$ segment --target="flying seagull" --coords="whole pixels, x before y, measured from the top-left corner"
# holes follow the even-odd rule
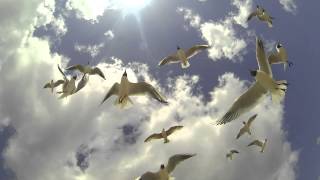
[[[288,56],[286,50],[281,43],[278,42],[276,45],[276,52],[273,53],[269,55],[268,60],[269,63],[272,64],[282,64],[280,63],[284,64],[284,70],[286,70],[289,65],[290,68],[293,64],[293,63],[288,61]]]
[[[88,81],[88,77],[84,74],[82,78],[78,84],[76,86],[76,82],[77,76],[74,76],[69,80],[59,66],[58,64],[58,68],[60,72],[63,76],[64,77],[63,84],[62,91],[56,93],[61,94],[63,94],[58,98],[60,99],[64,98],[73,94],[77,92],[83,88],[87,83]]]
[[[272,72],[270,65],[267,61],[266,55],[264,50],[263,41],[256,37],[256,57],[259,67],[259,71],[251,71],[251,75],[255,75],[256,79],[256,82],[252,84],[250,88],[234,101],[234,102],[227,112],[222,118],[217,121],[217,125],[225,124],[231,121],[236,119],[243,114],[247,112],[256,106],[261,99],[265,97],[264,95],[271,89],[272,97],[273,101],[279,101],[284,95],[287,83],[284,81],[279,81],[275,82],[272,78],[273,77]],[[273,87],[269,87],[269,85],[272,86]]]
[[[257,18],[261,21],[266,22],[270,28],[274,25],[272,25],[272,21],[274,18],[269,15],[266,11],[265,9],[258,5],[257,4],[256,10],[249,15],[247,19],[247,21],[251,20],[253,17],[257,16]]]
[[[226,154],[226,158],[229,158],[231,161],[233,158],[233,154],[237,154],[240,153],[236,150],[231,150],[230,152]]]
[[[168,137],[170,135],[176,131],[181,129],[184,127],[182,126],[172,126],[174,127],[170,127],[167,131],[164,129],[163,128],[161,133],[156,133],[151,135],[147,138],[146,138],[144,142],[148,142],[155,139],[162,139],[162,138],[164,139],[164,143],[168,143],[169,142]]]
[[[255,145],[256,146],[260,147],[261,148],[260,152],[263,153],[265,149],[267,141],[267,139],[265,139],[264,142],[263,142],[259,140],[255,140],[249,144],[248,143],[248,147],[251,146]]]
[[[71,66],[66,68],[66,70],[77,70],[84,74],[94,75],[98,75],[104,79],[105,79],[105,77],[102,71],[97,67],[93,67],[89,66],[89,62],[88,61],[88,65],[81,65],[79,64]]]
[[[53,89],[64,83],[64,80],[59,80],[55,82],[52,80],[51,81],[45,84],[43,88],[50,88],[51,89],[51,93],[53,93]]]
[[[159,101],[159,102],[167,104],[168,103],[162,95],[151,85],[145,82],[132,83],[128,80],[126,71],[125,71],[121,79],[120,85],[119,83],[114,83],[114,84],[105,96],[101,103],[102,104],[110,97],[113,95],[117,95],[118,97],[115,103],[121,105],[121,107],[127,106],[128,102],[132,103],[131,99],[128,97],[131,96],[142,94],[147,94],[151,95],[151,97]]]
[[[195,45],[186,51],[177,46],[177,52],[172,55],[166,57],[159,62],[159,66],[162,66],[166,64],[173,63],[181,63],[181,67],[184,68],[188,68],[190,65],[188,61],[191,58],[202,51],[207,49],[211,46],[207,45]]]
[[[248,133],[250,136],[251,134],[251,132],[250,127],[252,123],[255,119],[257,116],[257,114],[256,114],[251,117],[249,119],[246,123],[244,120],[243,125],[243,126],[240,130],[236,138],[237,139],[239,139],[243,134]]]
[[[197,154],[177,154],[175,155],[174,155],[169,158],[167,166],[164,166],[164,164],[161,164],[160,169],[158,172],[148,172],[144,173],[141,177],[137,178],[137,180],[168,180],[170,179],[170,175],[177,165],[181,162],[196,155]]]

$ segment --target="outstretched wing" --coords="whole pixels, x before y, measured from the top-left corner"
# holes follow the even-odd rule
[[[89,80],[89,76],[87,76],[84,74],[77,86],[76,91],[75,89],[75,93],[79,91],[83,88],[85,87]]]
[[[63,80],[59,80],[54,83],[54,87],[56,87],[62,84],[64,84],[65,81]]]
[[[78,64],[74,65],[73,65],[66,68],[66,70],[78,70],[83,73],[84,71],[84,67],[82,65]]]
[[[161,134],[160,133],[157,133],[153,134],[146,138],[144,142],[148,142],[154,139],[159,139],[163,138]]]
[[[255,11],[250,14],[249,15],[247,19],[247,21],[251,20],[255,15],[256,17],[258,13],[259,12]]]
[[[105,77],[102,71],[97,67],[96,67],[89,73],[92,74],[96,74],[103,78],[104,80],[105,78]]]
[[[262,96],[267,92],[259,83],[255,82],[250,88],[237,99],[235,101],[225,115],[219,120],[218,119],[217,125],[219,125],[227,123],[235,119],[236,119],[244,113],[248,111],[256,105],[259,101]]]
[[[242,127],[237,135],[236,139],[238,139],[246,132],[244,127]]]
[[[63,76],[66,81],[67,79],[67,78],[63,71],[61,69],[59,65],[58,64],[58,69]]]
[[[138,83],[129,83],[129,95],[136,95],[143,94],[147,93],[147,94],[151,95],[151,97],[157,100],[162,103],[168,103],[162,95],[151,85],[145,82],[140,82]]]
[[[51,88],[51,87],[50,83],[46,83],[43,88]]]
[[[247,145],[249,146],[256,145],[256,146],[260,146],[260,147],[264,144],[262,142],[258,140],[254,140],[254,141]]]
[[[240,153],[236,150],[232,150],[229,152],[234,153]]]
[[[256,114],[252,116],[251,116],[248,121],[249,122],[247,122],[249,127],[250,127],[252,122],[254,121],[257,116],[257,114]]]
[[[261,39],[257,38],[256,39],[256,58],[258,63],[259,69],[260,70],[266,73],[272,77],[272,72],[269,62],[267,60],[265,52],[263,43]]]
[[[140,180],[162,180],[160,178],[162,177],[157,173],[151,172],[147,172],[144,174],[139,178],[137,179]]]
[[[171,173],[179,163],[183,161],[196,155],[197,154],[177,154],[175,155],[174,155],[170,157],[166,168],[167,168],[168,173]]]
[[[192,47],[186,51],[186,56],[189,60],[191,58],[202,51],[207,49],[211,46],[207,45],[196,45]]]
[[[183,126],[175,126],[171,127],[166,131],[167,135],[170,135],[174,132],[183,128]]]
[[[180,62],[179,58],[175,55],[171,55],[169,56],[168,56],[164,58],[160,61],[158,65],[161,66],[165,65],[166,64],[172,63],[176,63]]]
[[[120,84],[118,83],[114,83],[114,84],[105,96],[101,103],[102,105],[106,99],[107,100],[110,96],[115,95],[117,95],[119,92],[119,88]]]

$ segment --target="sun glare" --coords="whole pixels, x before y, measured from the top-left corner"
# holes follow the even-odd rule
[[[141,10],[147,6],[150,2],[152,0],[116,0],[116,6],[120,9],[122,10],[125,15],[132,14],[136,14]]]

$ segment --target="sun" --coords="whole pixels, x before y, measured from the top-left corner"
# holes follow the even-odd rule
[[[151,0],[116,0],[115,3],[118,8],[125,14],[123,15],[133,14],[137,14],[144,8],[150,4]]]

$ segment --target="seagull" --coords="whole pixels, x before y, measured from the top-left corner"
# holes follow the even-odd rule
[[[289,65],[290,68],[293,64],[293,63],[288,61],[288,56],[286,50],[281,43],[278,42],[276,45],[276,52],[273,53],[269,55],[268,60],[269,63],[272,64],[278,64],[283,63],[284,65],[284,70],[286,70]]]
[[[249,118],[248,122],[243,121],[245,122],[243,122],[243,126],[240,130],[236,138],[237,139],[239,139],[243,134],[248,133],[250,136],[251,134],[251,132],[250,127],[252,123],[255,119],[257,116],[257,114],[253,115],[253,116]]]
[[[225,124],[231,121],[236,119],[256,106],[260,100],[264,98],[268,91],[264,82],[260,80],[256,81],[256,82],[252,84],[250,88],[239,97],[235,101],[227,112],[222,118],[217,121],[217,125]],[[256,37],[256,58],[259,66],[259,79],[264,72],[264,78],[269,80],[269,84],[276,83],[272,80],[273,74],[272,76],[272,71],[266,57],[262,40]],[[277,86],[274,84],[274,88],[281,88],[279,89],[273,89],[274,94],[276,94],[281,97],[283,94],[287,84],[286,81],[276,81],[279,85]],[[249,72],[253,75],[258,73],[254,72]],[[272,98],[276,102],[276,96]]]
[[[58,98],[60,99],[64,98],[73,94],[77,92],[83,88],[87,83],[88,81],[88,77],[84,74],[82,78],[76,87],[76,82],[77,76],[74,76],[69,80],[58,65],[58,68],[61,73],[62,74],[64,78],[63,83],[62,91],[56,93],[61,94],[63,94]]]
[[[121,105],[121,107],[124,107],[129,101],[132,105],[133,104],[129,96],[132,96],[142,94],[147,94],[151,95],[151,97],[157,100],[162,103],[166,104],[168,103],[162,95],[151,85],[145,82],[143,82],[133,83],[128,80],[126,71],[125,71],[121,79],[120,85],[119,83],[114,83],[114,84],[105,96],[101,103],[102,105],[110,96],[115,95],[119,96],[118,97],[115,103]]]
[[[236,150],[231,150],[230,152],[226,154],[226,158],[229,158],[231,161],[233,157],[233,154],[237,154],[240,153]]]
[[[53,93],[53,89],[56,87],[57,87],[65,82],[63,81],[65,80],[59,80],[55,82],[52,80],[51,81],[45,84],[43,88],[51,88],[51,92]]]
[[[164,139],[164,143],[168,143],[169,141],[167,137],[176,131],[181,129],[184,127],[182,126],[172,126],[174,127],[170,127],[167,131],[163,128],[161,133],[156,133],[151,135],[147,138],[146,138],[144,142],[148,142],[155,139],[159,139],[163,138]]]
[[[249,144],[248,145],[248,146],[252,146],[255,145],[260,147],[261,148],[260,152],[263,153],[265,149],[267,141],[267,139],[265,139],[264,142],[258,141],[260,140],[255,140]]]
[[[175,155],[174,155],[169,158],[167,166],[164,166],[164,164],[161,164],[160,169],[158,172],[150,172],[150,171],[143,174],[141,177],[137,178],[139,180],[169,180],[170,178],[170,176],[169,176],[178,164],[183,161],[196,155],[197,154],[177,154]]]
[[[267,22],[267,23],[270,28],[274,25],[272,25],[272,21],[274,18],[269,15],[264,8],[263,8],[258,5],[257,6],[256,10],[249,15],[247,19],[247,21],[251,20],[254,16],[258,16],[256,17],[261,21]]]
[[[104,79],[105,79],[105,77],[102,71],[97,67],[93,67],[89,66],[89,62],[88,61],[88,65],[81,65],[79,64],[71,66],[66,68],[66,70],[77,70],[84,74],[94,75],[98,75]]]
[[[196,45],[185,51],[178,46],[177,47],[177,52],[174,54],[166,57],[159,62],[159,66],[162,66],[166,64],[173,63],[181,63],[181,67],[184,68],[188,68],[190,65],[188,61],[191,58],[202,51],[203,50],[207,49],[211,46],[207,45]]]

